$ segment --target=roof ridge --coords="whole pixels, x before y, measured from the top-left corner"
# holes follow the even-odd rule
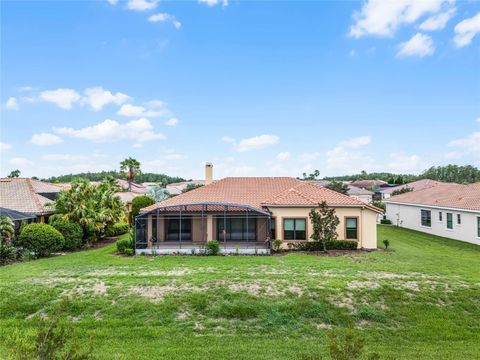
[[[304,183],[307,185],[317,188],[319,188],[325,192],[327,192],[334,195],[343,197],[355,202],[359,205],[364,205],[365,203],[350,196],[330,189],[325,187],[319,187],[313,184],[309,183]]]
[[[29,189],[32,193],[33,197],[32,195],[34,201],[40,210],[42,211],[44,210],[43,206],[37,196],[37,194],[31,183],[28,178],[26,182]]]

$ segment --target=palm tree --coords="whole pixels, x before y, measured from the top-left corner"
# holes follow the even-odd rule
[[[11,218],[1,214],[0,219],[0,244],[1,244],[3,240],[8,241],[10,240],[14,233],[14,224]]]
[[[120,168],[121,172],[126,173],[128,184],[129,182],[128,191],[131,191],[131,185],[135,178],[135,177],[141,173],[140,166],[140,162],[135,159],[131,157],[129,157],[120,163],[121,167]]]
[[[19,177],[21,173],[20,170],[16,169],[16,170],[11,171],[9,175],[8,174],[8,178],[17,178]]]

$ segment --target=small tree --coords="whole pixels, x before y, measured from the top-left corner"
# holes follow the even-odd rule
[[[329,208],[326,202],[324,200],[319,206],[318,210],[314,209],[310,210],[309,217],[313,226],[313,233],[310,237],[315,241],[322,241],[323,248],[325,252],[327,251],[326,244],[327,241],[333,241],[338,239],[337,227],[340,222],[339,218],[336,216],[334,208]]]
[[[182,193],[184,193],[194,190],[203,186],[205,185],[192,183],[190,184],[188,184],[182,191]]]
[[[406,193],[411,192],[414,190],[411,187],[407,186],[404,187],[400,189],[395,190],[391,193],[391,197],[392,196],[400,195]]]
[[[329,189],[345,195],[347,195],[349,190],[350,189],[348,185],[340,181],[333,180],[328,184],[324,187]]]
[[[20,170],[16,169],[16,170],[11,171],[9,175],[8,174],[8,178],[17,178],[19,177],[21,173]]]
[[[304,172],[302,175],[304,180],[317,180],[320,175],[320,171],[318,170],[314,170],[314,172],[310,174],[306,175],[308,174]]]
[[[4,240],[6,242],[10,241],[14,233],[14,224],[10,217],[1,214],[0,219],[0,246]]]
[[[129,184],[128,189],[128,191],[131,191],[131,185],[135,178],[135,177],[141,173],[140,166],[140,162],[135,159],[131,157],[129,157],[120,163],[120,170],[121,172],[126,174],[126,178]]]
[[[132,204],[132,212],[131,214],[132,218],[132,222],[134,221],[136,216],[138,216],[139,213],[142,208],[155,204],[155,200],[154,200],[150,197],[145,195],[141,195],[134,198],[133,197]]]

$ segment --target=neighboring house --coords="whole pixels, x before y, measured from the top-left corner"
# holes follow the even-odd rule
[[[480,183],[465,185],[446,183],[428,188],[398,195],[385,200],[386,208],[386,217],[395,225],[436,235],[480,245]]]
[[[23,213],[13,210],[1,207],[0,208],[0,216],[6,216],[10,218],[13,222],[14,224],[14,229],[16,233],[18,233],[20,228],[21,224],[26,222],[27,223],[33,222],[36,220],[36,216]]]
[[[166,189],[170,195],[178,195],[182,193],[187,187],[187,186],[192,184],[202,186],[200,185],[205,185],[205,181],[203,180],[193,180],[189,181],[186,181],[177,183],[167,184]]]
[[[445,184],[445,183],[433,180],[427,179],[422,179],[417,181],[416,181],[405,184],[392,187],[381,188],[376,190],[376,194],[377,193],[381,194],[381,199],[386,199],[390,198],[392,193],[397,190],[401,190],[405,188],[409,188],[415,191],[421,190],[429,188],[436,186]]]
[[[223,252],[255,253],[269,253],[269,240],[278,239],[293,243],[309,241],[313,231],[309,216],[310,209],[318,207],[319,203],[326,201],[329,206],[335,208],[340,223],[337,229],[339,239],[357,240],[359,248],[373,249],[377,247],[376,216],[381,210],[345,195],[297,179],[285,177],[235,177],[212,181],[212,164],[207,164],[205,186],[166,200],[143,209],[136,219],[136,253],[165,253],[180,252],[189,253],[205,246],[206,241],[215,239],[219,241]]]
[[[382,180],[357,180],[353,182],[350,185],[360,188],[365,189],[371,189],[386,186],[388,185],[388,183]]]
[[[352,185],[347,183],[349,189],[347,193],[350,196],[356,199],[366,203],[369,204],[372,202],[373,198],[374,192],[361,188]],[[312,181],[307,181],[315,185],[323,187],[327,186],[330,182],[331,181],[325,180],[310,180]]]
[[[53,184],[28,178],[0,178],[0,207],[6,209],[25,214],[40,222],[45,222],[49,215],[53,214],[53,209],[47,205],[54,201],[62,188]]]

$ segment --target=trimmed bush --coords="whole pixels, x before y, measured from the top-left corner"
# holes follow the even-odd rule
[[[206,246],[207,252],[208,250],[208,255],[218,255],[219,251],[220,253],[220,249],[219,242],[216,240],[209,240],[211,241],[207,241]]]
[[[51,218],[50,223],[53,227],[59,231],[63,235],[65,242],[63,249],[66,250],[75,250],[80,248],[84,245],[83,236],[83,231],[81,227],[78,223],[73,222],[60,218]]]
[[[125,222],[120,222],[122,223],[117,223],[110,226],[106,229],[105,234],[108,237],[112,237],[122,235],[128,232],[129,228],[129,224]]]
[[[122,254],[131,255],[133,255],[134,250],[133,237],[129,236],[129,237],[121,239],[119,239],[116,243],[117,251]]]
[[[32,223],[25,226],[18,239],[18,244],[25,249],[34,253],[35,257],[43,257],[51,255],[51,253],[61,250],[65,243],[63,235],[56,229],[50,225],[42,223]]]
[[[132,223],[138,215],[141,209],[148,206],[152,205],[156,202],[153,199],[148,196],[144,195],[143,195],[133,198],[132,203]]]
[[[346,240],[337,240],[333,241],[327,241],[326,246],[327,250],[356,250],[358,245],[358,241]],[[294,250],[305,251],[323,251],[323,243],[320,241],[314,241],[310,242],[289,243],[289,248]]]
[[[272,241],[272,245],[273,249],[275,252],[279,252],[281,249],[283,241],[280,239],[276,239]]]
[[[0,265],[7,264],[14,261],[15,260],[17,256],[17,252],[15,247],[4,243],[0,245]]]

